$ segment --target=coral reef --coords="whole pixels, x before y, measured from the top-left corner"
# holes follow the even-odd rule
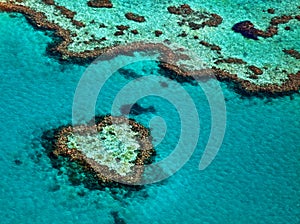
[[[60,129],[55,137],[55,141],[53,151],[49,154],[54,158],[59,159],[59,157],[66,157],[80,165],[85,171],[91,173],[97,178],[99,182],[109,184],[113,182],[120,183],[128,185],[133,184],[138,184],[141,180],[143,172],[143,165],[149,162],[154,150],[149,139],[149,133],[147,129],[130,119],[123,117],[117,117],[107,116],[102,118],[94,125],[89,126],[85,125],[73,126],[68,126]]]
[[[104,54],[107,59],[111,58],[119,54],[132,55],[136,51],[154,54],[160,53],[159,59],[161,68],[168,69],[176,73],[174,76],[172,72],[165,73],[178,80],[193,80],[194,76],[203,78],[215,76],[220,80],[225,80],[235,83],[238,89],[246,87],[241,93],[253,94],[257,91],[275,95],[289,93],[298,91],[300,86],[298,79],[299,67],[293,60],[299,58],[297,51],[290,46],[282,51],[288,55],[284,59],[289,60],[290,67],[286,62],[276,66],[266,62],[260,63],[260,58],[256,61],[246,61],[244,57],[239,58],[241,54],[227,53],[227,49],[220,42],[216,43],[203,37],[203,32],[199,32],[200,29],[217,29],[223,20],[221,16],[201,9],[195,9],[186,4],[175,6],[169,6],[164,3],[164,13],[169,14],[172,28],[168,30],[168,26],[153,27],[152,31],[143,29],[143,22],[147,28],[152,19],[150,15],[146,21],[145,17],[131,12],[127,13],[128,7],[122,11],[111,11],[121,18],[125,15],[129,21],[119,21],[110,23],[100,19],[92,13],[88,17],[76,10],[57,4],[55,0],[24,0],[20,1],[12,0],[0,0],[0,11],[17,12],[24,14],[28,20],[35,28],[53,30],[55,35],[59,37],[47,47],[47,52],[60,60],[69,60],[78,63],[90,62],[97,57]],[[272,17],[265,30],[257,29],[251,21],[243,21],[234,25],[233,29],[248,38],[256,40],[260,37],[269,38],[286,30],[294,30],[293,22],[300,21],[300,15],[292,14],[293,15],[283,14]],[[187,53],[182,54],[171,42],[178,41],[188,49],[192,47],[198,56],[205,55],[205,69],[200,67],[187,57]],[[110,10],[97,8],[92,9],[85,4],[80,6],[90,10],[109,13]],[[90,4],[111,4],[110,1],[101,0],[90,1]],[[294,20],[283,29],[279,29],[279,25],[287,22]],[[275,11],[269,9],[268,12],[271,16]],[[150,41],[149,37],[154,39]]]

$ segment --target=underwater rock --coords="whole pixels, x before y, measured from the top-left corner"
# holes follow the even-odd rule
[[[114,34],[114,36],[117,36],[124,35],[124,32],[120,30],[118,32],[117,30]]]
[[[218,46],[218,45],[207,43],[209,42],[204,41],[200,41],[199,43],[204,46],[209,48],[210,49],[214,51],[221,51],[221,47]]]
[[[265,30],[267,31],[258,30],[258,35],[262,37],[267,38],[271,37],[278,33],[278,28],[275,26],[272,25],[270,26]]]
[[[160,81],[160,86],[164,88],[167,88],[168,87],[168,83],[163,81]]]
[[[284,24],[288,22],[293,19],[300,19],[296,16],[294,17],[290,15],[284,15],[280,16],[277,16],[273,17],[269,23],[270,24],[268,28],[265,31],[257,29],[254,26],[250,21],[245,21],[235,24],[232,29],[236,32],[237,32],[241,33],[244,37],[257,40],[259,35],[260,36],[264,38],[268,38],[272,37],[277,34],[278,34],[278,25],[280,24]],[[285,30],[290,30],[290,27],[286,26]]]
[[[131,114],[132,115],[139,115],[143,113],[154,113],[156,111],[154,107],[152,106],[145,108],[141,106],[137,103],[133,103],[135,104],[128,104],[121,106],[120,110],[123,115]]]
[[[89,2],[87,3],[89,7],[100,8],[112,8],[113,6],[113,5],[110,0],[89,0],[91,1],[87,1]]]
[[[48,5],[55,5],[55,4],[54,0],[43,0],[41,1]]]
[[[137,79],[142,77],[143,76],[137,73],[132,69],[126,69],[122,68],[118,70],[119,73],[127,79]]]
[[[131,30],[130,32],[135,35],[137,35],[139,33],[138,30],[134,29],[135,30]]]
[[[138,22],[142,23],[140,22],[144,22],[146,21],[144,17],[137,14],[135,14],[131,12],[127,13],[126,12],[125,16],[128,20],[132,20],[133,21]]]
[[[274,14],[275,13],[275,9],[271,8],[270,8],[266,11],[270,14]]]
[[[241,33],[244,37],[251,39],[258,40],[258,36],[260,36],[264,38],[269,38],[273,36],[278,33],[278,25],[286,23],[293,19],[293,16],[288,15],[284,15],[280,16],[277,16],[272,18],[269,26],[265,31],[261,30],[255,28],[253,23],[250,21],[243,21],[235,24],[232,28],[235,32]]]
[[[210,18],[206,21],[201,24],[204,26],[217,27],[218,25],[222,23],[223,19],[222,17],[217,14],[213,13],[214,14],[210,14]]]
[[[185,37],[189,35],[184,31],[181,32],[183,33],[178,34],[178,37]]]
[[[72,20],[72,23],[79,28],[84,27],[85,27],[85,24],[83,22],[75,20]]]
[[[183,4],[183,5],[178,6],[180,7],[170,6],[166,9],[170,12],[169,13],[177,15],[188,15],[192,13],[193,11],[189,5],[187,4]]]
[[[92,125],[66,126],[57,131],[53,144],[52,152],[49,154],[51,159],[58,160],[62,157],[75,162],[100,183],[106,185],[122,183],[126,185],[137,184],[141,181],[144,168],[143,165],[149,163],[151,157],[154,152],[153,147],[149,138],[149,131],[141,125],[130,119],[123,117],[119,117],[105,116],[107,117],[96,118],[96,124]]]
[[[104,23],[100,23],[99,28],[107,28],[107,27]]]
[[[283,52],[291,56],[292,57],[294,57],[296,59],[300,59],[300,52],[299,52],[294,49],[284,49]]]
[[[244,60],[237,58],[226,58],[224,59],[220,59],[214,62],[216,64],[224,63],[233,64],[247,64]]]
[[[163,32],[159,30],[155,30],[155,36],[158,37],[163,34]]]
[[[111,214],[114,220],[114,224],[126,224],[125,220],[122,218],[120,216],[118,211],[112,211]]]
[[[247,67],[256,75],[260,75],[263,74],[263,71],[259,68],[253,65]]]
[[[260,78],[256,75],[250,75],[249,78],[252,79],[257,79]]]
[[[75,20],[74,17],[77,13],[77,12],[72,11],[64,6],[63,6],[56,4],[54,0],[43,0],[43,4],[44,3],[48,5],[53,5],[55,9],[59,11],[62,15],[71,20],[71,23],[79,28],[84,27],[85,27],[85,24],[83,22]]]
[[[206,26],[215,27],[222,23],[223,19],[222,17],[214,13],[212,14],[206,12],[202,12],[191,9],[190,5],[185,4],[178,7],[172,6],[170,6],[166,9],[168,9],[169,13],[177,15],[182,17],[182,18],[178,23],[179,26],[187,25],[188,26],[193,30],[197,30]]]
[[[280,24],[283,24],[289,22],[292,18],[293,20],[293,17],[289,15],[283,15],[281,16],[272,18],[270,24],[274,26],[276,26]]]
[[[244,21],[234,24],[234,27],[233,25],[232,30],[238,33],[241,33],[244,37],[255,40],[258,40],[258,29],[254,28],[254,26],[251,22],[247,20],[248,21]]]
[[[70,10],[63,6],[55,5],[55,8],[61,12],[61,14],[65,15],[66,17],[67,18],[68,18],[72,20],[73,20],[74,17],[77,13]],[[55,4],[54,0],[53,3]]]
[[[117,25],[116,28],[121,31],[128,30],[130,27],[129,26],[121,25]]]
[[[17,159],[15,160],[14,161],[16,165],[21,165],[23,162],[21,160]]]

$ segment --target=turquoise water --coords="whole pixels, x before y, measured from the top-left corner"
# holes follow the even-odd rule
[[[72,103],[76,87],[86,67],[72,64],[60,64],[54,59],[48,57],[45,52],[47,44],[51,42],[51,38],[43,33],[33,29],[21,15],[11,19],[7,13],[0,13],[1,53],[0,57],[1,91],[0,99],[1,127],[0,132],[1,154],[0,211],[1,223],[115,223],[111,212],[115,212],[127,223],[300,223],[300,154],[299,145],[300,123],[299,119],[300,99],[299,94],[275,99],[243,98],[225,84],[220,83],[226,100],[227,123],[225,137],[221,148],[212,164],[202,172],[198,168],[200,159],[208,139],[210,127],[210,117],[208,105],[199,87],[183,84],[194,100],[198,108],[201,125],[199,142],[194,154],[180,171],[166,180],[157,184],[148,185],[138,192],[131,192],[126,195],[122,190],[113,194],[110,190],[90,190],[81,185],[73,186],[66,175],[53,168],[40,142],[43,132],[72,122]],[[157,146],[158,160],[168,155],[177,139],[179,121],[174,107],[162,99],[151,97],[141,100],[143,106],[154,106],[156,110],[155,114],[148,113],[133,117],[146,126],[152,115],[161,115],[168,126],[168,131],[162,143]],[[99,99],[96,110],[97,114],[107,114],[110,110],[110,104],[116,91],[133,78],[116,73],[104,90],[104,98]],[[152,74],[159,75],[159,70],[155,62],[141,62],[130,66],[136,73],[146,75]]]

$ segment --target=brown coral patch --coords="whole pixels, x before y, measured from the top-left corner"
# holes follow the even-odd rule
[[[84,27],[85,27],[85,24],[83,22],[76,20],[72,20],[72,23],[79,28]]]
[[[121,25],[117,25],[116,28],[121,31],[124,31],[129,29],[130,27],[129,26]]]
[[[300,52],[299,52],[294,49],[284,49],[283,52],[291,56],[292,57],[293,57],[299,60],[300,58]]]
[[[210,49],[214,51],[221,51],[221,47],[218,46],[218,45],[207,43],[209,42],[204,41],[200,41],[199,43],[204,46],[209,48]]]
[[[253,65],[251,65],[247,67],[256,75],[260,75],[263,74],[263,71],[259,68]]]
[[[275,13],[275,9],[271,8],[270,8],[266,11],[270,14],[274,14]]]
[[[61,14],[65,15],[67,18],[72,19],[73,19],[76,14],[77,13],[70,10],[63,6],[55,5],[55,7],[55,8],[61,12]],[[54,5],[55,4],[54,2],[53,0]]]
[[[163,33],[163,32],[159,30],[155,30],[155,32],[154,32],[156,37],[158,37],[162,35]]]
[[[99,28],[107,28],[107,27],[104,23],[100,23]]]
[[[189,26],[192,30],[197,30],[206,26],[215,27],[222,23],[223,20],[222,17],[216,14],[210,14],[205,12],[201,12],[193,10],[189,5],[185,4],[178,7],[172,6],[170,6],[166,9],[168,9],[169,13],[181,16],[182,18],[178,23],[179,26],[185,25]]]
[[[114,33],[114,36],[117,36],[124,35],[124,32],[121,30],[117,31]]]
[[[69,10],[69,9],[63,6],[57,5],[54,0],[43,0],[44,3],[48,5],[52,5],[54,6],[56,10],[61,11],[59,12],[67,18],[71,20],[72,24],[78,27],[78,28],[85,27],[85,24],[83,22],[75,20],[74,17],[77,13],[73,11]]]
[[[187,4],[183,4],[183,5],[178,6],[180,7],[171,6],[170,5],[167,9],[169,13],[179,15],[188,15],[190,14],[195,10],[191,9],[191,7]]]
[[[112,8],[113,6],[113,5],[110,0],[91,0],[87,2],[87,4],[89,7],[100,8]]]
[[[55,4],[54,0],[42,0],[42,2],[48,5],[55,5]]]
[[[129,20],[135,21],[136,22],[141,22],[139,23],[144,22],[146,21],[144,17],[145,16],[141,16],[137,14],[130,12],[129,12],[125,14],[125,17]]]
[[[185,31],[181,31],[183,32],[177,35],[179,37],[187,37],[188,35]]]
[[[217,27],[218,25],[222,23],[223,19],[222,17],[216,14],[211,14],[211,16],[208,20],[203,23],[203,26]]]
[[[280,24],[283,24],[289,22],[292,18],[293,20],[293,17],[289,15],[283,15],[281,16],[273,17],[271,20],[270,24],[274,26],[276,26]]]
[[[139,33],[138,30],[134,29],[135,30],[131,30],[130,32],[135,35],[137,35]]]
[[[250,21],[246,20],[235,24],[232,28],[235,32],[241,33],[244,37],[256,40],[258,40],[258,36],[260,36],[264,38],[268,38],[273,36],[277,34],[278,32],[278,25],[280,24],[284,24],[288,22],[293,19],[297,19],[298,17],[296,16],[294,17],[290,15],[284,15],[280,16],[276,16],[271,19],[269,27],[264,31],[259,29],[255,28],[253,23]],[[289,28],[285,29],[289,31]]]
[[[247,64],[244,60],[237,58],[227,58],[223,59],[220,59],[216,61],[215,60],[215,64],[225,63],[232,64]]]
[[[243,22],[236,23],[232,28],[232,30],[238,33],[241,33],[244,37],[256,40],[258,40],[258,34],[259,30],[255,28],[253,23],[250,21],[241,21]]]

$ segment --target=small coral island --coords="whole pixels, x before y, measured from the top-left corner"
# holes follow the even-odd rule
[[[62,157],[79,165],[82,170],[96,180],[102,186],[121,184],[130,185],[138,185],[141,180],[144,170],[143,165],[149,163],[154,151],[153,147],[149,138],[149,132],[146,128],[132,120],[124,117],[117,117],[108,116],[99,118],[96,124],[90,126],[86,125],[70,126],[63,127],[56,131],[52,142],[52,146],[48,154],[53,161],[58,160]]]

